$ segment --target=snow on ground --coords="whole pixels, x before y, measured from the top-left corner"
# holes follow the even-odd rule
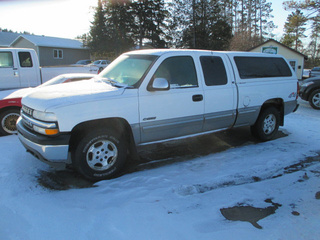
[[[23,149],[16,136],[0,137],[1,154],[0,159],[0,239],[46,240],[119,239],[198,239],[291,239],[320,239],[320,200],[316,198],[316,193],[320,191],[320,128],[319,124],[320,112],[312,109],[307,102],[302,102],[297,112],[286,116],[285,126],[280,129],[289,135],[266,143],[252,143],[217,153],[152,169],[127,174],[115,179],[98,182],[93,188],[73,189],[63,191],[49,190],[38,183],[39,171],[49,171],[49,167],[35,159]],[[219,209],[237,206],[252,206],[258,208],[266,208],[273,205],[265,199],[281,205],[275,213],[257,222],[263,229],[258,229],[248,222],[226,220]]]

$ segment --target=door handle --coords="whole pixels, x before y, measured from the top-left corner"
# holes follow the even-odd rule
[[[198,102],[203,100],[203,95],[199,94],[198,95],[194,95],[193,94],[192,99],[194,102]]]

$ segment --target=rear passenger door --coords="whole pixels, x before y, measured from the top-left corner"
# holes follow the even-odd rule
[[[18,51],[19,67],[20,65],[19,70],[21,87],[34,87],[39,85],[41,81],[40,80],[40,71],[36,64],[33,61],[32,57],[31,52],[27,51]]]
[[[234,123],[236,118],[236,113],[237,95],[233,72],[229,61],[226,56],[220,53],[211,52],[213,53],[203,54],[199,55],[199,61],[201,66],[204,83],[204,120],[204,131],[223,129],[231,127]]]
[[[147,142],[177,137],[197,133],[202,131],[203,121],[204,103],[202,86],[200,86],[199,77],[197,73],[194,61],[194,57],[189,55],[181,55],[179,56],[162,56],[152,68],[148,77],[144,82],[152,84],[154,78],[163,78],[167,79],[170,85],[170,89],[163,91],[149,91],[146,85],[142,85],[139,90],[140,129],[142,143]]]

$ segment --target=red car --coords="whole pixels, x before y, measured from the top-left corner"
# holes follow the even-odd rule
[[[16,122],[20,115],[21,101],[22,97],[38,88],[56,84],[63,83],[78,81],[83,80],[90,79],[96,76],[95,74],[77,73],[71,74],[63,74],[56,77],[50,80],[35,88],[27,88],[14,91],[15,90],[9,90],[0,92],[0,98],[3,98],[0,101],[0,136],[14,134],[17,132],[16,127]]]

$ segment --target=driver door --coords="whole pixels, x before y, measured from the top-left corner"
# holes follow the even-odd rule
[[[10,51],[1,51],[0,54],[0,83],[1,89],[7,89],[18,88],[20,87],[20,83],[19,70],[18,70],[16,61],[14,61],[14,57],[12,52]]]
[[[155,65],[150,79],[144,79],[149,83],[148,87],[142,86],[139,90],[140,129],[141,143],[167,139],[197,133],[202,131],[204,110],[203,91],[199,83],[193,57],[191,56],[182,55],[164,58],[157,60],[161,63]],[[155,78],[163,78],[167,80],[170,86],[170,90],[153,90],[150,87]]]

